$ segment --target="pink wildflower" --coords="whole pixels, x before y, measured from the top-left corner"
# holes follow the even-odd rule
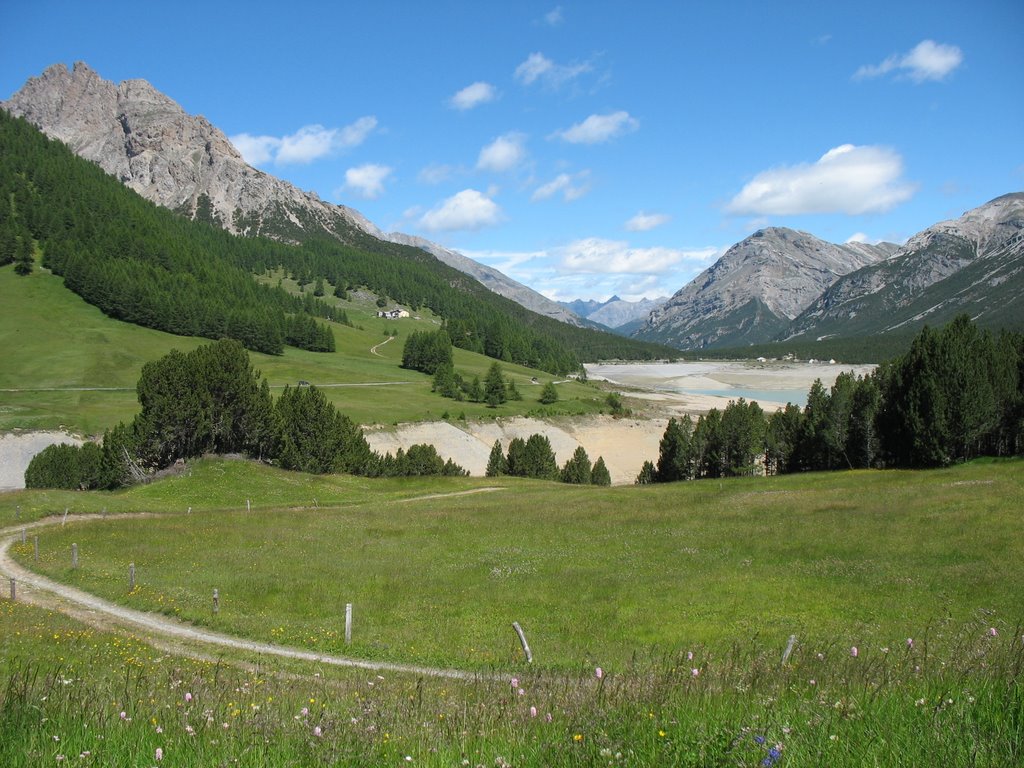
[[[517,677],[513,677],[510,681],[510,686],[514,689],[519,687],[519,681]]]
[[[907,648],[909,649],[913,649],[914,643],[913,639],[911,638],[907,638],[906,643]]]
[[[998,636],[998,632],[996,628],[994,627],[990,627],[988,631],[988,635],[991,637],[996,637]]]
[[[692,651],[688,651],[687,654],[687,660],[692,661],[694,657],[694,655]]]
[[[553,719],[552,715],[550,712],[546,714],[546,721],[550,723]]]
[[[850,653],[853,658],[857,658],[859,654],[859,652],[857,646],[852,646],[850,652]]]
[[[535,706],[531,706],[529,712],[530,710],[530,716],[533,718],[537,717],[538,712]]]
[[[155,751],[155,759],[157,762],[162,761],[163,757],[163,751],[161,747],[157,747]]]
[[[309,711],[308,707],[303,707],[300,712],[300,713],[303,717],[308,716],[309,712]]]
[[[603,671],[602,669],[599,665],[595,670],[595,677],[599,680],[603,678]]]
[[[815,686],[816,684],[816,680],[814,679],[810,679],[809,681],[809,685],[811,686]]]
[[[119,715],[121,721],[127,721],[127,716],[126,711],[121,711]]]
[[[692,670],[691,668],[691,676],[695,678],[699,676],[700,672],[701,671],[697,668],[693,668]]]
[[[521,696],[525,695],[525,691],[523,688],[519,688],[517,692],[518,695]]]
[[[318,725],[314,727],[313,732],[314,736],[319,737],[323,736],[322,735],[322,731],[321,727]]]
[[[191,703],[193,699],[193,696],[191,692],[186,692],[184,695],[184,699],[186,703]]]

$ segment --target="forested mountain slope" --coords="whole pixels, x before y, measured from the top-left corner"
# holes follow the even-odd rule
[[[582,361],[609,358],[651,358],[671,356],[671,350],[565,324],[541,316],[495,294],[470,277],[443,264],[421,249],[384,242],[356,230],[347,246],[326,233],[311,237],[300,247],[256,237],[239,237],[202,222],[191,221],[146,201],[58,142],[49,140],[27,122],[0,112],[0,191],[11,204],[0,209],[0,240],[10,252],[26,242],[43,250],[43,264],[64,277],[68,286],[111,316],[178,334],[237,338],[252,349],[279,353],[284,342],[327,351],[334,342],[328,330],[311,317],[346,318],[308,293],[301,299],[276,288],[260,286],[252,276],[282,268],[304,285],[322,279],[339,292],[358,285],[412,308],[427,306],[446,320],[455,345],[554,372],[572,371]]]

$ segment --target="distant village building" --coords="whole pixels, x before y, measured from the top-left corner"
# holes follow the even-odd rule
[[[411,315],[407,310],[395,308],[397,309],[385,310],[381,310],[376,313],[378,318],[392,319],[407,318]]]

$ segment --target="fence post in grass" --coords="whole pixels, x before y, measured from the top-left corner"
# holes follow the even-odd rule
[[[797,638],[795,634],[789,636],[788,642],[782,657],[781,664],[784,665],[786,664],[795,646]]]
[[[216,587],[213,590],[213,613],[218,615],[219,611],[219,591]]]
[[[351,644],[352,628],[352,611],[353,605],[347,602],[345,612],[345,644]]]
[[[66,506],[62,522],[62,527],[66,524],[66,520],[68,515],[69,510]]]
[[[72,568],[75,569],[78,567],[78,547],[77,543],[73,543],[71,548],[72,560]]]
[[[39,557],[39,538],[37,534],[34,538],[34,561],[38,561]]]
[[[192,507],[190,505],[188,508],[187,514],[191,515],[192,511]]]
[[[104,521],[107,515],[107,508],[104,506],[102,509],[101,516]]]
[[[251,512],[251,504],[249,499],[247,499],[246,502],[247,509],[247,513],[250,512]]]
[[[16,580],[13,576],[10,579],[10,598],[12,602],[16,600]]]
[[[135,565],[133,561],[129,566],[129,591],[131,592],[135,590],[136,576],[135,569]]]
[[[512,626],[518,636],[528,663],[532,663],[532,653],[529,646],[524,632],[518,622],[514,620]]]
[[[26,535],[27,531],[24,527],[21,533],[21,542],[22,544],[26,543]]]

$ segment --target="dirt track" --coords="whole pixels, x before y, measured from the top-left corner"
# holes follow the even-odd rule
[[[168,617],[126,608],[77,589],[51,580],[22,567],[11,558],[8,548],[21,537],[22,530],[33,531],[62,524],[62,516],[0,529],[0,572],[4,597],[9,595],[9,578],[16,578],[16,600],[64,613],[91,626],[103,629],[121,628],[133,631],[156,647],[193,658],[209,659],[211,649],[224,648],[244,651],[265,656],[292,659],[334,666],[406,673],[424,676],[463,679],[483,678],[488,676],[461,670],[426,667],[415,665],[361,660],[243,639],[192,626]],[[69,515],[66,522],[75,523],[102,519],[100,515]],[[130,517],[155,517],[149,514],[141,513]]]

